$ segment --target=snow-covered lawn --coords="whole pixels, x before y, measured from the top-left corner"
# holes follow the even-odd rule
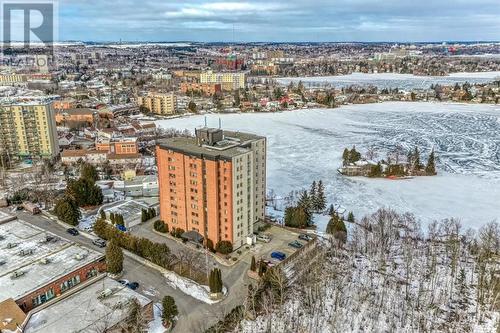
[[[370,85],[375,86],[381,89],[385,88],[416,89],[426,89],[433,85],[454,85],[457,83],[462,84],[466,82],[473,83],[483,83],[490,82],[500,77],[500,71],[492,72],[456,73],[446,76],[417,76],[409,74],[383,73],[368,74],[362,73],[353,73],[348,75],[334,76],[304,77],[290,77],[278,78],[277,82],[283,85],[287,85],[292,82],[297,85],[300,80],[306,86],[311,87],[329,85],[339,88],[354,85],[361,85],[366,86]]]
[[[442,103],[428,103],[393,102],[387,103],[345,106],[335,109],[315,109],[276,113],[265,113],[206,115],[208,125],[216,127],[220,117],[224,129],[246,131],[266,136],[268,141],[267,174],[267,188],[274,191],[278,197],[287,195],[291,191],[309,187],[312,181],[322,179],[325,185],[328,201],[354,212],[356,218],[368,214],[381,207],[390,207],[402,212],[412,212],[424,222],[450,217],[460,218],[466,227],[477,227],[500,217],[500,112],[500,106]],[[340,164],[343,149],[354,145],[363,152],[372,145],[377,149],[381,157],[385,157],[387,150],[399,145],[407,149],[419,145],[424,162],[432,148],[436,150],[439,175],[434,177],[420,177],[408,180],[393,180],[343,177],[336,171]],[[188,129],[192,131],[204,123],[204,115],[184,118],[156,121],[157,125],[167,128]]]
[[[220,302],[222,300],[214,300],[210,299],[209,294],[209,286],[201,285],[189,279],[184,278],[180,276],[173,272],[165,272],[164,275],[166,279],[168,284],[175,289],[178,289],[184,293],[191,296],[196,299],[208,304],[212,304]],[[223,287],[223,292],[225,295],[227,291],[226,287]]]

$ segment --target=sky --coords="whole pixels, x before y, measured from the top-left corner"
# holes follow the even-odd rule
[[[314,42],[337,41],[472,41],[479,40],[500,41],[500,0],[309,0],[297,0],[279,1],[271,0],[225,1],[181,0],[177,1],[161,0],[59,0],[58,6],[59,14],[58,40],[104,41],[186,41],[209,42],[223,41],[230,42],[291,42],[310,41]]]

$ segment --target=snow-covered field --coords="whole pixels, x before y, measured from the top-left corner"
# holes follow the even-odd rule
[[[402,212],[412,212],[424,222],[450,217],[461,218],[464,227],[477,227],[500,217],[500,106],[463,104],[391,102],[387,103],[345,106],[335,109],[313,109],[279,113],[263,113],[207,115],[208,126],[217,126],[220,116],[223,128],[250,132],[266,136],[268,140],[267,188],[282,196],[293,190],[308,187],[313,180],[323,179],[330,203],[338,204],[353,212],[358,217],[372,212],[381,207],[390,207]],[[426,160],[431,148],[435,149],[438,159],[438,176],[395,181],[393,180],[343,177],[336,171],[340,164],[343,149],[353,145],[363,152],[372,145],[378,149],[380,157],[385,157],[386,150],[399,145],[409,149],[417,145],[422,149],[422,160]],[[157,121],[157,125],[164,127],[193,130],[204,123],[204,115]]]
[[[486,83],[500,78],[500,71],[492,72],[453,73],[448,76],[417,76],[409,74],[383,73],[368,74],[364,73],[353,73],[348,75],[336,76],[302,77],[290,77],[278,78],[277,82],[284,85],[288,85],[291,81],[296,84],[301,80],[306,87],[319,87],[329,85],[339,88],[354,85],[369,85],[376,86],[381,89],[386,88],[417,89],[429,88],[432,84],[447,85],[453,85],[457,83],[461,84],[466,82],[473,83]]]

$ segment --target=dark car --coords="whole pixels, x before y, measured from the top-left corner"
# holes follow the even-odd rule
[[[299,242],[296,240],[295,241],[288,243],[288,245],[294,248],[299,249],[303,247],[303,245]]]
[[[67,232],[72,235],[75,236],[79,235],[79,231],[77,229],[73,228],[69,228],[68,230],[67,228]]]
[[[137,282],[129,282],[131,283],[127,283],[127,287],[133,290],[135,290],[139,287],[139,283]]]
[[[271,258],[276,259],[281,261],[285,259],[286,257],[286,255],[284,253],[277,251],[271,253]]]
[[[106,246],[106,241],[102,239],[98,238],[97,238],[93,240],[92,243],[97,246],[102,248]]]
[[[300,234],[298,237],[300,240],[309,241],[313,238],[312,237],[308,235],[304,234]]]
[[[119,280],[116,282],[120,282],[119,283],[126,286],[127,284],[128,286],[129,281],[124,279]]]

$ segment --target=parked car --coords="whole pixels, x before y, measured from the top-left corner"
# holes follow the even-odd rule
[[[303,245],[299,242],[296,240],[293,241],[287,244],[290,246],[294,248],[299,249],[303,247]]]
[[[129,281],[125,279],[121,279],[116,282],[118,282],[123,285],[125,286],[129,284]]]
[[[77,229],[73,228],[69,228],[68,230],[67,228],[67,232],[72,235],[75,236],[79,235],[79,231]]]
[[[97,246],[102,248],[106,246],[106,241],[102,239],[98,238],[97,238],[93,240],[92,243]]]
[[[127,287],[133,290],[135,290],[139,287],[139,283],[137,282],[130,282],[126,284]]]
[[[285,259],[286,257],[287,256],[283,253],[279,251],[276,251],[271,253],[271,258],[276,259],[281,261]]]
[[[272,237],[271,235],[267,234],[260,234],[255,238],[259,241],[265,242],[267,243],[271,241]]]
[[[301,240],[308,241],[312,240],[312,237],[306,234],[301,234],[297,237]]]

